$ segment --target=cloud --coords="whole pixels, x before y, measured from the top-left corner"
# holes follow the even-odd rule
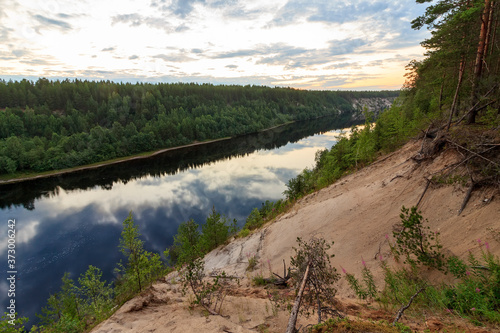
[[[17,49],[19,50],[14,50],[11,52],[15,55],[14,56],[18,58],[30,54],[30,52],[26,50],[21,50]]]
[[[130,56],[128,59],[131,60],[139,59],[139,56],[135,55]]]
[[[4,43],[9,40],[10,36],[10,34],[13,30],[13,29],[5,27],[0,27],[0,43]]]
[[[298,20],[303,18],[310,22],[320,22],[340,24],[348,22],[353,22],[370,17],[383,20],[386,16],[390,16],[391,20],[394,20],[394,12],[401,14],[409,11],[415,6],[407,6],[407,3],[403,1],[396,1],[390,2],[378,0],[373,1],[363,0],[340,1],[320,0],[289,0],[276,14],[270,24],[273,25],[283,25],[294,24]]]
[[[374,15],[380,15],[393,4],[386,1],[376,1],[372,2],[364,1],[354,1],[349,3],[345,2],[333,2],[321,3],[313,10],[313,14],[307,18],[312,22],[317,22],[342,23],[356,21]]]
[[[52,61],[41,59],[30,59],[26,60],[22,60],[18,62],[31,65],[43,65],[45,66],[54,65],[54,62]]]
[[[263,9],[265,8],[259,9],[248,9],[243,5],[248,3],[239,4],[237,1],[224,1],[224,4],[218,4],[216,3],[212,4],[212,7],[220,8],[223,12],[223,16],[226,18],[241,20],[255,20],[264,14],[269,10]]]
[[[316,65],[326,64],[332,61],[332,57],[350,54],[357,52],[359,48],[369,45],[369,42],[361,39],[346,39],[344,40],[333,40],[328,42],[328,47],[323,49],[308,49],[280,43],[275,43],[268,45],[259,45],[252,49],[246,49],[220,53],[214,55],[209,58],[217,59],[254,57],[258,59],[254,60],[256,64],[264,64],[269,65],[282,66],[286,69],[303,68]]]
[[[182,62],[193,61],[197,59],[195,59],[186,55],[181,52],[177,54],[159,54],[152,57],[154,58],[163,60],[167,62]]]
[[[239,67],[236,65],[226,65],[225,68],[233,69],[237,69]]]
[[[154,0],[151,2],[151,6],[160,10],[164,12],[170,12],[179,17],[185,19],[194,9],[194,5],[198,3],[201,4],[206,4],[205,0],[175,0],[171,1],[168,5],[166,0]]]
[[[107,47],[109,48],[104,48],[100,51],[104,52],[108,52],[116,50],[116,48],[114,47]]]
[[[130,23],[131,26],[138,26],[142,24],[143,23],[143,19],[141,15],[135,13],[133,14],[122,14],[112,17],[112,23],[113,25],[117,23]]]
[[[112,17],[112,23],[113,25],[121,23],[124,24],[128,24],[132,27],[138,27],[144,25],[148,26],[148,27],[165,31],[167,33],[177,33],[184,32],[191,29],[184,23],[177,26],[172,25],[165,17],[143,16],[134,12],[133,14],[122,14]]]
[[[36,15],[32,15],[32,17],[40,23],[35,29],[35,30],[38,34],[42,28],[54,28],[59,29],[65,31],[71,30],[72,26],[68,23],[64,21],[50,18],[38,14]]]
[[[211,58],[219,59],[232,58],[245,57],[257,55],[262,55],[264,51],[263,50],[253,49],[243,49],[245,50],[240,50],[227,52],[219,53]]]
[[[328,55],[331,56],[343,55],[356,52],[357,49],[363,46],[369,45],[370,43],[368,41],[358,38],[354,39],[336,40],[329,41]]]
[[[289,0],[284,6],[280,8],[269,23],[268,27],[279,26],[293,25],[300,21],[311,22],[320,22],[338,27],[348,23],[355,23],[360,24],[361,30],[356,33],[363,34],[369,34],[387,42],[393,44],[389,47],[397,48],[415,44],[415,40],[421,40],[425,38],[425,34],[414,31],[409,28],[410,22],[412,19],[422,14],[426,7],[412,5],[408,5],[407,1],[397,0],[390,2],[379,0],[352,0],[348,2],[342,1],[318,0]]]

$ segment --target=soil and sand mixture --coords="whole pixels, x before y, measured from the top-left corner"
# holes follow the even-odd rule
[[[122,306],[113,316],[93,329],[93,333],[155,332],[284,332],[288,318],[288,312],[274,312],[265,288],[252,286],[251,278],[259,273],[269,277],[269,267],[279,275],[283,270],[283,258],[288,264],[298,237],[306,239],[317,235],[335,243],[331,250],[335,255],[331,263],[340,272],[342,268],[359,276],[362,268],[362,259],[371,268],[379,289],[383,287],[383,275],[378,263],[380,256],[394,264],[386,236],[392,237],[393,228],[400,220],[401,207],[415,206],[421,197],[431,175],[460,158],[455,150],[446,150],[435,158],[422,161],[413,158],[421,148],[421,143],[415,141],[407,144],[399,150],[381,158],[371,165],[343,178],[335,184],[305,197],[297,202],[290,211],[246,238],[234,240],[227,245],[215,249],[205,257],[205,268],[207,273],[224,270],[227,274],[241,278],[239,284],[234,284],[222,307],[222,316],[209,315],[200,307],[189,307],[189,296],[181,295],[181,286],[177,281],[174,273]],[[470,250],[476,253],[480,252],[478,240],[489,243],[490,251],[500,255],[500,201],[494,189],[484,188],[474,191],[465,210],[458,214],[468,189],[457,183],[452,185],[431,185],[420,202],[419,208],[432,230],[440,232],[440,241],[446,254],[451,254],[464,258]],[[393,321],[393,314],[381,311],[375,303],[369,305],[357,302],[345,279],[341,278],[337,286],[340,309],[350,316]],[[473,332],[484,332],[488,331],[443,314],[424,314],[421,319],[405,322],[415,329],[437,331],[459,325],[461,330]],[[248,258],[256,255],[260,263],[253,272],[247,272]],[[308,321],[302,318],[298,325],[313,322],[314,318]]]

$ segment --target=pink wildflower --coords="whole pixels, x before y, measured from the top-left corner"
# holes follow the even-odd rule
[[[481,244],[481,239],[478,239],[477,241],[479,244],[480,246]]]
[[[489,243],[487,242],[485,242],[485,246],[488,251],[489,249]]]
[[[388,234],[385,235],[386,240],[390,239],[389,238]]]
[[[383,261],[383,257],[381,253],[379,256],[380,261]]]
[[[466,275],[469,276],[470,276],[471,273],[468,271],[466,271]]]
[[[366,267],[366,263],[363,258],[362,256],[362,264],[365,268]]]
[[[478,294],[481,290],[478,288],[475,289]]]
[[[342,270],[344,274],[347,274],[347,272],[341,265]]]
[[[474,311],[477,309],[475,308],[474,307],[469,310]]]

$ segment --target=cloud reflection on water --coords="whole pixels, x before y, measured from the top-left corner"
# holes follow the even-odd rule
[[[161,177],[150,175],[126,182],[115,182],[110,186],[96,186],[88,190],[58,188],[49,196],[36,199],[36,209],[28,210],[20,206],[0,210],[2,221],[13,215],[18,222],[18,241],[19,275],[22,279],[18,282],[20,315],[25,315],[33,319],[50,294],[58,290],[63,272],[69,272],[74,280],[91,265],[102,268],[106,279],[112,279],[112,270],[121,257],[117,248],[121,230],[121,224],[131,210],[148,250],[161,252],[171,245],[179,224],[190,219],[202,223],[213,207],[231,219],[236,218],[241,226],[252,209],[259,206],[263,201],[280,199],[288,181],[306,167],[312,167],[317,149],[331,148],[337,137],[335,131],[309,137],[273,150],[259,150],[241,157],[221,160]],[[2,305],[7,301],[6,285],[0,282],[0,300]],[[5,252],[6,238],[0,238],[1,250]]]

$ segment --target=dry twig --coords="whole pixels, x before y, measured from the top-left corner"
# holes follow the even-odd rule
[[[412,303],[416,296],[418,296],[421,292],[425,290],[425,289],[426,288],[422,287],[411,297],[408,304],[401,307],[397,314],[397,315],[392,325],[395,326],[395,325],[403,314],[404,311],[410,307]]]

